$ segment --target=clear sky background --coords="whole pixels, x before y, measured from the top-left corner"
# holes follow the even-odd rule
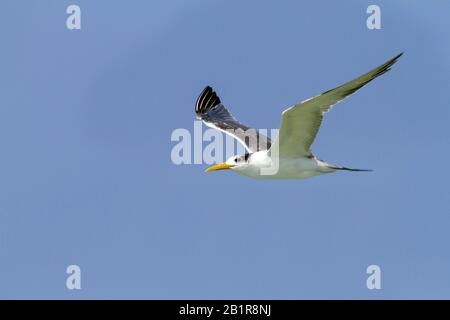
[[[449,1],[120,1],[31,1],[3,0],[0,15],[0,298],[88,298],[189,299],[242,298],[287,299],[318,298],[450,298],[450,238],[449,153],[450,82]],[[205,85],[212,85],[236,117],[246,124],[260,128],[278,128],[282,109],[349,80],[386,61],[403,50],[405,54],[390,72],[367,86],[328,113],[313,148],[318,157],[340,165],[376,169],[371,173],[340,172],[307,180],[289,181],[256,181],[228,172],[204,174],[205,165],[174,165],[170,159],[172,131],[177,128],[193,129],[194,102]],[[82,31],[69,31],[66,27],[66,7],[78,3],[82,11]],[[75,263],[82,269],[82,290],[66,290],[66,268]],[[382,269],[382,290],[366,289],[366,268],[375,263]],[[366,23],[368,4],[378,4],[382,11],[382,30],[367,30]]]

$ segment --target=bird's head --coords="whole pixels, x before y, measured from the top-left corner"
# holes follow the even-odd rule
[[[246,153],[248,154],[242,155],[237,155],[229,158],[226,162],[218,164],[217,164],[206,169],[206,173],[207,172],[230,169],[234,170],[242,168],[248,165],[248,162],[250,154]]]

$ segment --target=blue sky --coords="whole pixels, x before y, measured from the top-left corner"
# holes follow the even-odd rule
[[[0,298],[42,298],[207,299],[412,298],[450,298],[449,210],[448,171],[450,52],[448,16],[450,2],[402,1],[255,1],[25,1],[2,1],[0,14],[1,54],[0,100]],[[212,85],[236,117],[246,124],[260,128],[278,128],[282,109],[349,80],[384,62],[403,50],[405,54],[392,71],[367,86],[328,113],[312,150],[321,158],[340,165],[375,168],[373,173],[341,172],[301,181],[256,181],[228,172],[204,174],[205,165],[174,165],[170,159],[172,131],[177,128],[193,129],[195,99],[205,85]],[[66,7],[77,3],[82,9],[82,30],[70,31],[66,28]],[[82,267],[82,290],[66,290],[66,268],[73,263]],[[382,269],[382,290],[366,289],[366,268],[375,263]],[[367,5],[379,4],[382,14],[382,30],[366,29]]]

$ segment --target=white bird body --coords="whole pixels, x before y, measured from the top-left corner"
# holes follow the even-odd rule
[[[218,96],[209,86],[204,89],[197,100],[195,111],[198,119],[202,120],[207,125],[232,136],[246,147],[247,153],[242,156],[233,156],[225,162],[208,168],[206,172],[220,170],[229,169],[241,175],[258,179],[303,179],[339,170],[358,171],[372,171],[363,169],[355,169],[333,165],[318,159],[313,155],[311,148],[323,119],[323,115],[335,105],[379,76],[387,72],[402,54],[400,54],[385,63],[355,79],[319,95],[305,100],[283,111],[281,125],[278,136],[274,142],[257,131],[238,122],[222,104]]]
[[[280,158],[278,163],[269,156],[267,150],[254,152],[249,158],[246,166],[236,166],[230,167],[231,170],[241,175],[257,179],[304,179],[327,173],[336,171],[336,169],[332,169],[330,164],[317,159],[314,157],[308,158],[304,157],[300,158]]]

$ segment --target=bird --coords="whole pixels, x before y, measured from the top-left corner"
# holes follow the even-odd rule
[[[339,171],[352,171],[356,172],[373,171],[369,169],[358,169],[335,165],[319,159],[311,152],[311,147],[320,128],[325,113],[329,111],[332,107],[357,91],[379,76],[389,71],[394,64],[404,54],[402,52],[378,67],[344,84],[305,100],[283,111],[281,118],[281,127],[276,138],[273,142],[267,137],[256,130],[241,123],[234,117],[222,103],[219,97],[211,86],[206,86],[197,99],[195,107],[196,118],[209,127],[214,128],[232,136],[245,147],[245,154],[232,156],[223,163],[217,164],[207,168],[206,172],[222,170],[230,170],[247,177],[258,179],[304,179],[328,173]]]

